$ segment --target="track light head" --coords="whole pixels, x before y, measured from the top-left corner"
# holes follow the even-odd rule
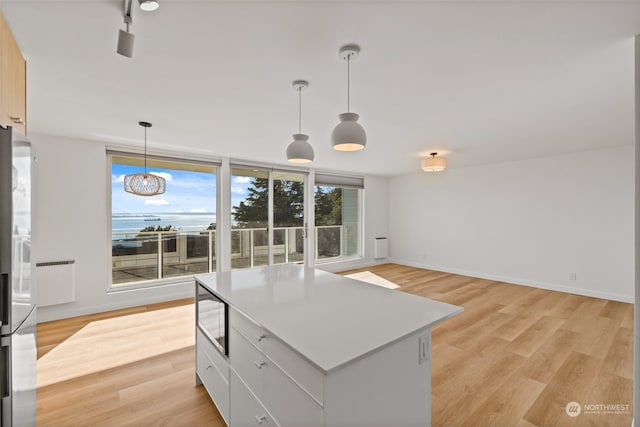
[[[117,50],[117,53],[128,58],[132,58],[133,54],[134,45],[135,39],[135,35],[131,33],[127,31],[119,30]]]

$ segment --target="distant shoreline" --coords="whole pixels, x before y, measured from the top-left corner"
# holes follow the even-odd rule
[[[216,223],[216,213],[131,213],[118,213],[112,215],[111,225],[114,239],[121,238],[123,233],[136,233],[148,227],[166,227],[170,226],[177,231],[203,231],[207,229],[211,223]]]

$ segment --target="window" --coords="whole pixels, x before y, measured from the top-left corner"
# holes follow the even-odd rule
[[[215,242],[216,238],[216,175],[217,169],[215,165],[171,159],[147,157],[148,171],[164,177],[167,181],[166,193],[151,197],[136,196],[124,191],[123,182],[125,175],[144,171],[144,159],[140,156],[126,154],[110,153],[112,184],[111,188],[112,270],[112,287],[117,287],[164,279],[178,278],[216,270]]]
[[[232,206],[231,255],[231,262],[232,268],[249,268],[269,264],[268,255],[269,193],[269,171],[265,169],[237,167],[233,167],[231,181]]]
[[[304,184],[306,175],[302,173],[240,166],[234,166],[231,170],[232,174],[231,181],[232,204],[231,209],[232,222],[231,239],[231,268],[247,268],[265,265],[299,262],[304,262]],[[272,229],[272,236],[268,235]]]
[[[362,255],[361,247],[362,223],[361,193],[364,183],[362,178],[344,177],[320,174],[316,174],[315,187],[315,260],[323,260],[344,257],[354,257]]]

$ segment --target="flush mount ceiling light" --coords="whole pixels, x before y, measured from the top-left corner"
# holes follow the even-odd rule
[[[428,172],[438,172],[446,170],[446,159],[441,157],[436,157],[438,153],[437,152],[433,152],[429,154],[433,157],[422,159],[421,164],[423,171]]]
[[[362,126],[357,121],[360,115],[350,112],[350,61],[358,56],[360,49],[359,45],[351,44],[340,47],[339,54],[340,58],[347,61],[347,112],[339,115],[340,122],[334,129],[331,136],[332,144],[333,149],[340,151],[357,151],[363,149],[366,144],[366,134]]]
[[[309,142],[308,143],[309,136],[301,133],[301,113],[302,109],[301,104],[301,94],[302,90],[308,87],[309,83],[304,80],[297,80],[293,82],[293,88],[298,91],[299,103],[299,132],[293,135],[294,141],[290,143],[286,150],[287,158],[290,163],[311,163],[314,159],[314,153],[313,148]]]
[[[146,152],[147,128],[151,127],[152,123],[140,121],[139,125],[145,128],[144,151],[144,173],[139,173],[127,175],[124,178],[124,191],[141,196],[152,196],[162,194],[165,192],[166,186],[166,180],[159,176],[147,172],[147,157]]]
[[[159,5],[158,1],[154,0],[139,0],[139,5],[141,10],[146,11],[154,11],[158,9]]]

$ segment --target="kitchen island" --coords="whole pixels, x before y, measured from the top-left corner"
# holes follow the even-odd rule
[[[197,318],[212,317],[207,298],[200,297],[209,292],[220,300],[220,312],[214,314],[222,326],[213,332],[206,321],[197,321],[196,382],[203,383],[227,423],[233,427],[253,425],[296,426],[429,426],[431,417],[431,383],[430,340],[432,326],[460,313],[462,308],[347,278],[319,270],[289,264],[196,276],[196,291],[199,297]]]

